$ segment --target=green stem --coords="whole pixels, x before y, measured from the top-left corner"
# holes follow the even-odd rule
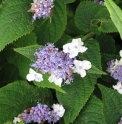
[[[82,39],[83,43],[84,42],[88,40],[94,36],[95,34],[94,35],[91,31],[89,34],[85,35]]]

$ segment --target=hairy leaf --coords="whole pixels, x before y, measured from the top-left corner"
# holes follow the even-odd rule
[[[48,88],[54,89],[60,92],[65,93],[66,93],[63,89],[52,82],[51,84],[48,80],[48,79],[50,75],[48,74],[44,74],[43,77],[44,80],[40,82],[35,82],[33,83],[39,87]]]
[[[94,85],[96,82],[96,76],[92,74],[86,74],[88,75],[84,78],[82,78],[78,75],[75,75],[74,80],[71,84],[72,85],[66,85],[62,87],[66,92],[66,94],[64,94],[57,92],[57,97],[60,103],[63,104],[64,107],[66,111],[65,112],[64,118],[65,122],[65,124],[69,124],[70,122],[72,123],[78,115],[80,111],[86,103],[88,99],[93,91],[94,87]]]
[[[14,44],[7,46],[5,50],[5,55],[8,61],[13,64],[17,67],[18,67],[20,75],[23,79],[25,79],[30,67],[31,61],[32,60],[34,59],[34,55],[33,55],[36,50],[36,49],[38,45],[34,45],[36,44],[36,37],[33,33],[29,33],[31,34],[24,36],[21,38],[20,38],[15,42],[14,43]],[[18,47],[20,47],[20,52],[21,51],[21,47],[24,48],[22,47],[26,46],[30,44],[31,45],[32,43],[32,46],[36,46],[32,49],[33,48],[25,50],[22,55],[18,53],[13,50],[13,48],[19,49]],[[31,60],[30,60],[24,56],[23,55],[24,54],[29,56],[26,56],[31,58]]]
[[[122,114],[122,95],[118,93],[118,92],[104,86],[99,84],[99,87],[101,91],[103,99],[103,103],[104,109],[103,107],[104,111],[105,119],[107,124],[111,123],[112,124],[117,124],[119,121]]]
[[[106,73],[100,70],[92,64],[91,70],[90,68],[87,72],[90,73],[95,74],[99,74],[102,75],[100,74],[106,75]]]
[[[92,31],[93,33],[98,34],[101,32],[107,32],[105,33],[112,32],[117,32],[117,30],[110,18],[110,15],[108,11],[105,7],[106,6],[104,6],[97,4],[93,3],[95,2],[86,1],[85,2],[81,2],[78,7],[76,11],[75,20],[75,22],[78,28],[86,32]]]
[[[40,45],[30,45],[26,47],[15,48],[14,51],[15,51],[26,57],[31,60],[34,60],[34,51],[35,53],[37,49],[41,47]]]
[[[91,95],[91,97],[84,108],[83,107],[83,111],[82,109],[81,111],[75,122],[72,124],[106,124],[105,121],[105,119],[103,113],[103,104],[97,97],[93,95],[92,97]]]
[[[99,45],[97,41],[95,40],[90,40],[86,42],[85,45],[88,49],[87,50],[85,53],[81,54],[80,53],[80,58],[84,60],[85,59],[90,61],[92,65],[96,66],[98,69],[102,70],[101,63],[101,58]]]
[[[74,2],[76,0],[56,0],[62,2],[66,4]]]
[[[28,85],[27,82],[23,81],[17,81],[19,82],[15,82],[8,85],[0,89],[0,118],[1,116],[0,121],[1,124],[2,124],[8,120],[13,120],[17,115],[21,113],[26,109],[36,105],[39,100],[40,100],[41,103],[45,103],[45,102],[49,104],[49,102],[46,102],[52,99],[50,92],[46,89],[33,87],[33,86]]]
[[[2,6],[1,12],[0,15],[0,35],[1,39],[0,46],[0,50],[4,49],[5,46],[10,43],[22,36],[27,34],[27,33],[31,32],[34,26],[33,26],[31,21],[32,21],[31,17],[29,13],[26,11],[29,9],[30,5],[30,1],[26,0],[15,0],[9,1],[11,0],[5,0],[3,5]]]
[[[66,5],[63,3],[59,1],[55,1],[55,3],[52,13],[51,20],[49,20],[49,19],[44,22],[46,23],[43,23],[40,27],[36,29],[36,32],[38,36],[38,42],[40,45],[44,45],[48,42],[53,42],[53,43],[57,41],[60,38],[64,31],[66,26]]]
[[[77,8],[76,11],[75,18],[75,22],[78,28],[86,32],[89,32],[91,30],[90,27],[90,21],[94,19],[95,13],[96,15],[98,11],[103,8],[102,6],[98,5],[97,6],[94,2],[88,1],[83,1],[85,2],[81,2]]]
[[[99,43],[101,53],[114,54],[115,54],[116,49],[115,46],[115,41],[112,36],[101,33],[99,36],[98,34],[96,38]]]
[[[110,14],[110,16],[113,22],[118,30],[121,37],[122,40],[122,10],[119,8],[120,7],[116,5],[113,1],[114,0],[105,0],[106,6]]]

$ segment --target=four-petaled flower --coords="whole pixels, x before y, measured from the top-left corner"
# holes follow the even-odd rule
[[[36,72],[31,68],[30,67],[29,74],[27,74],[26,79],[29,81],[33,81],[36,80],[34,81],[39,82],[43,81],[43,79],[42,74]]]
[[[81,77],[85,77],[86,75],[86,70],[90,69],[91,67],[91,63],[89,61],[85,60],[81,61],[77,60],[74,60],[74,66],[75,64],[73,71],[74,69],[74,73],[76,73],[80,74]]]
[[[71,43],[66,43],[68,44],[63,45],[63,52],[65,53],[69,53],[69,57],[72,58],[76,57],[80,51],[81,53],[85,52],[87,49],[87,47],[83,46],[84,44],[81,40],[81,38],[77,38],[79,39],[73,39]]]

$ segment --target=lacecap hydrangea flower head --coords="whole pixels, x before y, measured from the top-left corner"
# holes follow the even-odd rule
[[[34,54],[34,55],[36,59],[31,65],[32,69],[31,67],[28,75],[27,73],[26,79],[29,81],[35,81],[39,82],[43,81],[43,74],[47,73],[50,74],[49,79],[48,77],[49,82],[53,82],[60,87],[61,87],[63,81],[66,84],[71,84],[69,83],[73,82],[73,73],[79,73],[82,78],[86,76],[86,70],[90,69],[91,67],[91,62],[87,60],[82,60],[84,61],[78,60],[77,61],[77,57],[79,53],[84,53],[88,48],[84,46],[84,44],[81,40],[81,38],[76,38],[78,39],[73,39],[71,43],[68,43],[63,46],[63,50],[60,50],[53,45],[55,44],[49,43],[45,45],[45,46],[38,49]],[[32,68],[36,69],[34,70],[40,70],[38,71],[42,73],[40,74],[38,73],[33,70]]]
[[[33,17],[33,21],[35,21],[37,17],[38,18],[40,19],[41,18],[45,18],[50,17],[52,9],[54,5],[53,4],[54,0],[33,0],[33,3],[30,4],[32,5],[31,8],[27,11],[30,12],[34,13]]]
[[[13,123],[16,124],[17,122],[24,121],[25,123],[29,123],[34,122],[39,123],[37,124],[44,123],[46,121],[49,123],[54,122],[52,123],[56,123],[59,119],[60,121],[61,116],[62,118],[63,116],[65,112],[65,111],[64,107],[60,104],[53,104],[51,108],[50,108],[45,104],[38,103],[37,106],[29,108],[26,110],[24,110],[24,112],[20,114],[19,113],[19,117],[15,117]]]

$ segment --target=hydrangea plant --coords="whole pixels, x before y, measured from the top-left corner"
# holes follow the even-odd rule
[[[76,124],[122,124],[122,42],[122,0],[10,0],[0,0],[0,124]]]

